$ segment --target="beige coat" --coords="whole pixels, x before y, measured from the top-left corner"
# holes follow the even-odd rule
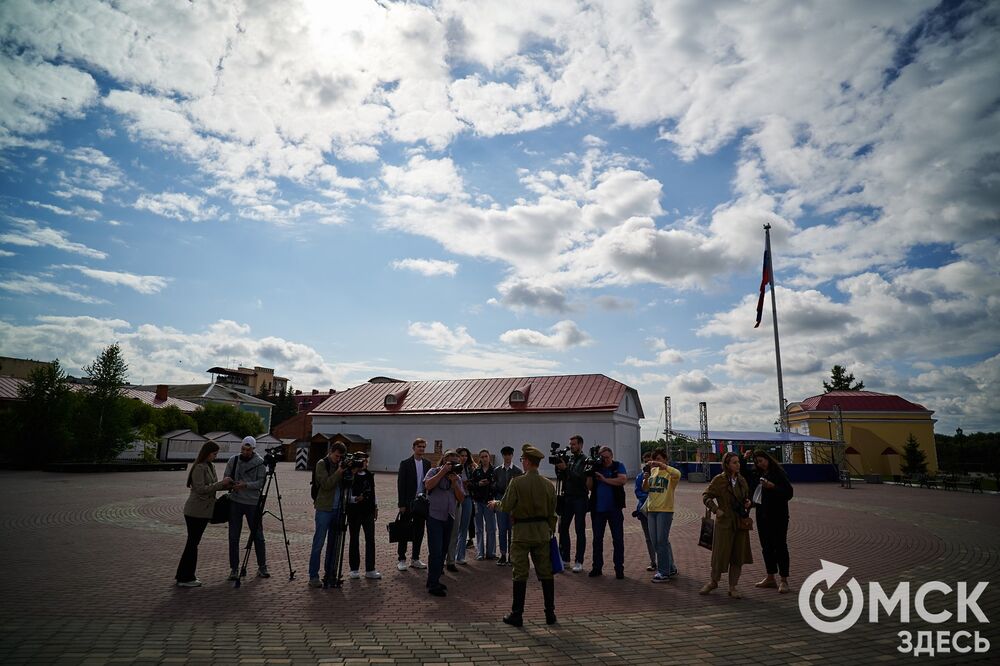
[[[745,500],[750,498],[748,483],[741,475],[737,477],[737,483],[734,487],[725,474],[721,473],[713,478],[703,494],[703,502],[714,514],[720,507],[723,511],[723,517],[716,517],[712,553],[712,579],[718,581],[722,573],[726,572],[730,566],[741,566],[753,562],[750,544],[749,531],[737,529],[734,510],[734,503],[742,507]]]
[[[195,465],[191,471],[191,486],[189,496],[184,506],[184,515],[192,517],[211,519],[213,512],[217,492],[224,489],[222,482],[218,481],[214,463],[203,462]]]

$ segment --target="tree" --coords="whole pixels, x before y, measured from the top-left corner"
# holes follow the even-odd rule
[[[927,472],[926,456],[925,452],[921,450],[915,437],[910,433],[905,444],[903,454],[903,461],[901,467],[901,471],[905,474],[909,475],[918,474],[923,474]]]
[[[18,392],[21,402],[16,406],[11,424],[16,431],[8,441],[11,448],[6,457],[20,464],[39,465],[46,461],[66,456],[73,449],[73,435],[71,426],[76,402],[70,390],[66,375],[56,359],[51,363],[36,369],[30,373],[28,381],[20,386]]]
[[[831,371],[831,383],[824,381],[823,385],[825,392],[838,391],[859,391],[864,389],[864,381],[855,381],[853,373],[847,373],[847,369],[843,366],[839,365],[834,365]]]
[[[297,414],[297,406],[295,402],[293,393],[290,388],[287,392],[284,388],[276,395],[275,406],[272,412],[271,421],[272,427],[281,423]]]
[[[234,406],[216,403],[207,403],[193,415],[197,424],[199,433],[203,435],[209,432],[224,431],[229,431],[233,432],[241,437],[261,434],[264,430],[264,422],[258,415],[243,411]]]
[[[132,408],[124,394],[127,377],[127,366],[119,346],[116,342],[105,348],[91,364],[83,368],[90,381],[85,391],[76,429],[77,436],[72,458],[91,461],[111,460],[129,445],[133,437],[131,418]]]

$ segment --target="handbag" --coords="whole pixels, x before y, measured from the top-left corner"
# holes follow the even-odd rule
[[[412,516],[418,517],[426,519],[429,514],[429,498],[424,494],[419,494],[411,500],[409,509]]]
[[[388,523],[387,527],[390,543],[405,543],[412,540],[412,522],[401,513],[397,514],[396,521]]]
[[[213,509],[213,514],[209,521],[212,524],[228,523],[230,519],[232,501],[228,493],[216,499]]]
[[[564,571],[563,562],[556,537],[553,535],[550,540],[550,557],[553,575]]]
[[[699,536],[698,545],[711,551],[713,547],[714,532],[715,522],[711,515],[710,510],[706,509],[705,516],[702,518]]]

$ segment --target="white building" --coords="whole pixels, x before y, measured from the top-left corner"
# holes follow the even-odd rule
[[[411,442],[419,436],[427,440],[429,454],[464,445],[474,453],[484,448],[499,456],[500,447],[508,444],[518,450],[523,443],[530,443],[547,453],[553,440],[565,447],[573,434],[583,435],[586,447],[608,444],[633,476],[640,460],[640,419],[644,417],[636,390],[601,374],[583,375],[404,382],[370,382],[333,395],[312,411],[312,434],[356,433],[372,441],[370,468],[376,471],[396,471],[401,460],[411,455]],[[553,474],[553,468],[543,460],[542,474]]]

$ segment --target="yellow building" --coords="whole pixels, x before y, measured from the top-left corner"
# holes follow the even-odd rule
[[[933,411],[899,396],[868,391],[834,391],[789,404],[787,413],[790,432],[833,439],[837,439],[838,428],[836,406],[841,410],[846,457],[852,475],[900,475],[904,449],[908,438],[912,434],[925,454],[929,473],[936,473],[938,466],[934,436]]]

